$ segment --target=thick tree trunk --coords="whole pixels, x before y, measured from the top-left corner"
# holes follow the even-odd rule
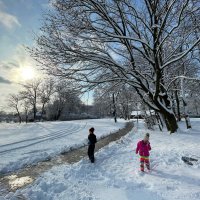
[[[176,132],[178,128],[178,126],[176,118],[172,109],[170,99],[169,99],[167,94],[157,97],[150,95],[150,99],[151,99],[153,104],[157,107],[157,112],[160,113],[162,119],[163,125],[166,125],[167,129],[172,133]],[[145,103],[153,109],[154,109],[153,106],[152,106],[145,101],[143,102]],[[137,89],[136,90],[142,98],[142,96],[140,92],[139,93]]]
[[[170,131],[172,133],[176,132],[178,128],[177,121],[175,115],[172,113],[164,112],[162,113],[165,119],[166,124],[168,131]]]
[[[175,115],[172,110],[171,103],[168,97],[168,95],[166,95],[162,97],[161,102],[164,104],[162,105],[158,102],[157,106],[160,110],[160,112],[163,116],[165,120],[166,126],[169,132],[170,130],[170,133],[173,133],[177,131],[178,127],[177,121]]]

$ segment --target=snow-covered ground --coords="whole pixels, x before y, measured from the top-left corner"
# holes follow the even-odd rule
[[[185,129],[185,124],[181,122],[179,133],[170,135],[168,132],[150,131],[150,141],[152,146],[151,157],[152,172],[141,174],[139,171],[139,164],[138,157],[135,153],[135,148],[138,140],[142,139],[146,131],[141,120],[138,128],[134,128],[131,132],[120,140],[112,143],[95,154],[97,159],[95,164],[91,164],[86,158],[75,164],[71,165],[66,165],[55,167],[42,175],[30,186],[24,189],[17,191],[14,196],[21,194],[32,200],[135,200],[200,200],[200,161],[192,166],[187,165],[181,160],[181,156],[192,156],[200,159],[200,119],[192,119],[193,128],[187,132]],[[12,200],[13,193],[9,193],[6,198]]]
[[[0,173],[4,172],[12,171],[20,168],[28,164],[32,164],[45,159],[55,156],[61,152],[66,151],[73,147],[74,149],[87,143],[88,128],[95,127],[95,132],[98,138],[102,137],[123,127],[124,127],[124,121],[119,121],[119,123],[115,124],[113,119],[96,119],[94,120],[82,120],[63,122],[47,122],[39,123],[21,124],[16,124],[0,123]]]

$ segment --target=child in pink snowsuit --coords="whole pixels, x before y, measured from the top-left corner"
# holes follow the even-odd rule
[[[146,133],[146,134],[143,140],[139,141],[137,145],[136,152],[137,155],[139,151],[140,159],[140,168],[143,173],[144,171],[144,163],[145,163],[148,170],[150,170],[149,155],[150,155],[149,152],[151,149],[150,143],[149,141],[149,137],[150,137],[149,133]]]

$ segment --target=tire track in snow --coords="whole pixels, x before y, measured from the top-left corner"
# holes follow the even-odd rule
[[[54,131],[52,134],[48,134],[51,136],[48,137],[44,136],[43,140],[40,140],[38,139],[39,137],[36,139],[34,140],[39,140],[39,141],[31,143],[27,145],[19,146],[14,148],[8,149],[1,151],[0,150],[0,154],[4,154],[8,152],[11,152],[12,151],[21,149],[29,147],[43,142],[50,140],[58,139],[72,134],[78,132],[85,127],[86,127],[87,123],[83,125],[78,127],[78,125],[76,129],[74,129],[76,127],[71,127],[72,129],[66,129],[58,131],[55,132],[57,133],[56,135]],[[17,143],[22,143],[26,142],[25,139],[24,141],[23,141]],[[14,144],[8,144],[11,146]],[[30,139],[31,141],[34,139]],[[67,135],[66,133],[67,131]]]
[[[56,131],[52,131],[52,130],[40,125],[43,129],[44,129],[48,130],[52,133],[36,137],[29,139],[22,140],[17,142],[9,143],[10,144],[1,145],[0,148],[4,147],[11,146],[22,143],[36,140],[46,138],[51,136],[55,136],[55,134],[59,134],[61,132],[67,131],[71,131],[70,129],[74,127],[72,126],[70,126],[67,128]]]

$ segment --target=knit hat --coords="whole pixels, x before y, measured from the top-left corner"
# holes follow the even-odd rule
[[[93,127],[88,130],[93,133],[95,129]]]
[[[149,135],[151,134],[147,133],[146,132],[145,137],[149,137],[148,138],[151,136]]]
[[[150,134],[148,133],[146,133],[144,137],[145,140],[149,140]]]

